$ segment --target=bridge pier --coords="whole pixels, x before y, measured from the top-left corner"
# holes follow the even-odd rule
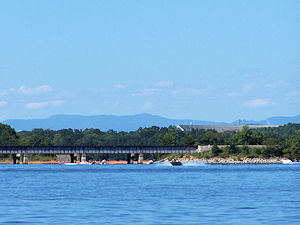
[[[21,156],[20,154],[12,154],[13,160],[13,164],[20,164],[20,160]]]
[[[25,164],[28,164],[28,154],[24,154],[23,157],[23,162],[21,163]]]
[[[16,154],[12,154],[13,164],[17,164],[17,159]]]
[[[135,156],[135,153],[131,153],[130,160],[130,164],[133,164],[134,162],[134,160],[133,160]]]
[[[86,154],[81,154],[80,157],[80,162],[86,162]]]
[[[138,164],[143,164],[143,153],[140,153],[138,159]]]
[[[133,164],[133,159],[135,155],[135,153],[130,153],[132,154],[127,154],[127,164]]]
[[[70,159],[71,163],[75,163],[75,155],[74,154],[70,154]]]
[[[127,154],[127,164],[130,164],[130,158],[131,158],[130,154]]]
[[[16,164],[20,164],[21,158],[21,154],[16,154]]]

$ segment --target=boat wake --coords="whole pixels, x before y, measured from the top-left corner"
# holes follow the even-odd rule
[[[188,161],[182,162],[182,165],[180,166],[205,166],[206,164],[202,161],[200,160],[196,160],[198,161]],[[172,166],[172,164],[168,161],[159,161],[154,164],[154,165],[159,166]]]
[[[183,162],[183,164],[181,165],[186,166],[205,166],[206,165],[203,161],[199,160],[195,161],[189,161]]]
[[[156,161],[158,162],[154,163],[154,165],[159,166],[172,166],[169,161]]]

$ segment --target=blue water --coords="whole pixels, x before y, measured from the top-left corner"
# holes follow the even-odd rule
[[[300,224],[300,165],[200,165],[178,167],[149,165],[78,165],[74,166],[58,165],[0,165],[0,224],[106,224]]]

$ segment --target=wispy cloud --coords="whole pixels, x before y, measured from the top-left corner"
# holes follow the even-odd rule
[[[292,103],[296,103],[300,102],[300,92],[296,90],[286,93],[285,97],[285,101],[292,102]]]
[[[49,106],[49,102],[31,102],[27,104],[26,103],[26,108],[31,109],[35,109],[44,108],[48,106]]]
[[[231,92],[226,95],[229,97],[235,97],[240,96],[240,93],[238,92]]]
[[[176,95],[177,94],[195,95],[200,95],[208,93],[208,89],[204,88],[205,89],[195,88],[180,88],[182,89],[177,89],[172,91],[172,93]]]
[[[10,107],[16,107],[16,105],[24,104],[26,109],[38,109],[52,106],[55,107],[63,105],[64,101],[62,98],[63,94],[59,94],[61,93],[57,91],[59,90],[55,90],[50,86],[46,84],[36,87],[28,87],[24,85],[23,85],[18,88],[11,88],[4,90],[0,93],[0,95],[4,96],[7,100],[8,98],[10,103]],[[5,101],[0,101],[0,107],[5,105],[8,103]]]
[[[147,102],[140,108],[143,110],[148,110],[152,108],[153,108],[153,104],[152,103],[148,101],[149,102]]]
[[[140,92],[132,94],[132,96],[146,96],[153,95],[157,93],[161,92],[161,90],[156,88],[145,88],[140,91]]]
[[[292,85],[288,82],[284,81],[277,81],[279,82],[271,83],[266,83],[265,86],[267,88],[273,88],[286,87]]]
[[[260,78],[264,78],[268,75],[267,74],[261,71],[247,71],[249,72],[244,72],[243,74],[245,78],[256,78],[254,79]]]
[[[65,102],[62,100],[53,100],[55,101],[51,101],[50,104],[51,105],[56,106],[60,106]]]
[[[249,91],[254,90],[252,89],[256,86],[254,84],[250,83],[248,84],[247,84],[242,88],[242,92],[244,93],[248,93]]]
[[[261,107],[267,107],[265,106],[275,105],[275,104],[271,102],[267,99],[256,99],[248,101],[244,104],[248,107],[254,108]]]
[[[0,107],[4,107],[7,103],[6,101],[0,101]]]
[[[124,89],[130,88],[129,87],[129,85],[125,84],[121,84],[119,83],[115,85],[114,88],[115,89],[119,90]]]
[[[161,81],[157,83],[156,82],[155,87],[161,87],[162,88],[174,86],[172,85],[174,84],[173,81]]]
[[[25,107],[28,109],[39,109],[48,107],[53,106],[60,106],[62,105],[64,101],[62,100],[56,100],[54,101],[35,102],[31,102],[26,104]]]
[[[19,87],[17,91],[18,91],[18,93],[22,94],[31,95],[44,93],[48,93],[48,92],[52,91],[52,87],[51,87],[48,85],[44,85],[34,88],[29,88],[25,86],[23,86]]]

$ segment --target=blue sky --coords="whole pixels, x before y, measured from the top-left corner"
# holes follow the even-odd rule
[[[41,1],[30,1],[0,0],[0,121],[16,118],[43,118],[57,114],[70,114],[97,115],[101,114],[130,115],[144,112],[168,117],[229,122],[241,118],[258,120],[273,116],[291,116],[300,114],[300,1],[177,1],[173,0],[149,1],[91,1],[65,1],[61,0]]]

